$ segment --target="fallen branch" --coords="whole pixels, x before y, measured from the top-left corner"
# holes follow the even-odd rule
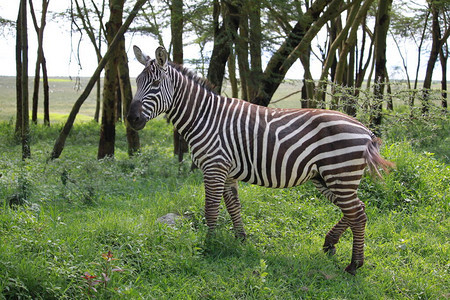
[[[299,90],[294,92],[293,92],[280,99],[273,101],[270,102],[270,104],[274,104],[286,99],[292,96],[301,92],[301,90]]]

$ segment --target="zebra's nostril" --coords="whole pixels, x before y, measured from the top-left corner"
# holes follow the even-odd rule
[[[128,114],[127,118],[128,122],[132,123],[130,124],[135,124],[139,122],[140,118],[139,114],[135,115],[130,113],[131,114]]]

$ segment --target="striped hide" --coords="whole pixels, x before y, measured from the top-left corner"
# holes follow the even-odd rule
[[[205,189],[205,217],[209,229],[213,230],[216,224],[222,197],[231,217],[236,235],[244,239],[245,233],[241,215],[241,206],[238,195],[238,180],[272,188],[292,187],[311,180],[322,194],[341,209],[343,216],[335,226],[326,234],[323,250],[333,255],[341,234],[349,227],[353,234],[353,246],[351,262],[345,269],[352,274],[364,263],[364,232],[367,218],[364,209],[364,205],[357,196],[357,189],[366,166],[377,172],[378,166],[385,169],[392,164],[380,157],[379,150],[380,140],[362,124],[353,118],[336,111],[316,109],[275,109],[258,106],[242,100],[220,96],[213,92],[209,84],[184,67],[168,62],[168,53],[161,47],[156,50],[156,59],[152,60],[135,45],[134,49],[137,60],[145,65],[145,69],[137,78],[137,91],[127,118],[132,127],[137,130],[142,129],[149,120],[162,113],[167,113],[169,119],[189,144],[193,161],[203,173]]]

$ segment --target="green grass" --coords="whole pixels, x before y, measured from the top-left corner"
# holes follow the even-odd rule
[[[234,239],[228,214],[222,208],[215,237],[206,242],[206,228],[203,214],[204,196],[202,177],[199,171],[189,173],[190,160],[179,166],[171,151],[171,127],[162,119],[153,120],[141,133],[142,153],[128,159],[125,131],[121,124],[117,128],[115,159],[96,160],[99,126],[92,121],[95,105],[94,93],[87,99],[81,110],[61,157],[53,161],[48,160],[54,142],[73,104],[81,92],[73,90],[74,82],[60,77],[51,80],[51,128],[31,125],[31,141],[32,159],[21,161],[21,147],[14,136],[15,92],[14,77],[1,77],[0,82],[0,252],[0,299],[199,299],[448,299],[450,282],[449,270],[450,140],[450,117],[436,109],[424,117],[405,106],[405,97],[400,91],[395,99],[396,113],[386,113],[382,130],[384,142],[382,154],[397,164],[397,168],[380,180],[364,177],[359,192],[360,198],[365,202],[368,216],[365,264],[354,277],[343,271],[351,256],[351,231],[346,232],[337,246],[337,254],[331,258],[320,251],[325,234],[340,218],[341,212],[328,202],[309,184],[290,189],[274,190],[240,183],[240,194],[248,239],[244,244]],[[157,218],[169,212],[187,216],[173,228],[156,222]],[[89,290],[88,280],[82,278],[86,272],[98,276],[90,281],[102,280],[105,269],[110,279],[105,288],[101,282]],[[286,82],[273,99],[279,99],[298,88],[298,83]],[[297,97],[292,97],[275,105],[281,107],[300,107]],[[114,260],[106,261],[101,256],[112,251]],[[111,272],[113,265],[124,271]],[[10,208],[9,203],[21,203]]]
[[[244,244],[234,239],[228,214],[222,208],[215,237],[206,243],[206,228],[203,215],[204,195],[201,173],[189,171],[189,160],[179,167],[171,149],[171,128],[161,119],[152,121],[140,134],[143,147],[141,153],[131,158],[127,157],[125,131],[122,125],[117,126],[116,159],[96,160],[99,127],[95,122],[76,123],[60,159],[47,161],[60,127],[32,126],[32,159],[21,162],[20,146],[13,136],[14,126],[5,122],[0,123],[0,299],[86,299],[94,296],[98,299],[413,299],[448,299],[450,243],[449,201],[450,169],[445,158],[450,153],[432,154],[429,148],[444,139],[450,120],[444,118],[440,128],[430,130],[436,136],[425,143],[414,143],[409,139],[427,128],[426,124],[402,134],[399,128],[390,130],[382,150],[383,156],[397,163],[397,168],[380,181],[365,176],[359,195],[366,204],[368,217],[366,245],[366,263],[354,277],[343,271],[351,256],[351,233],[346,231],[337,247],[337,254],[330,258],[320,250],[325,234],[341,216],[339,210],[321,197],[311,184],[283,190],[268,189],[240,183],[240,194],[248,239]],[[124,271],[110,272],[107,287],[96,285],[97,292],[90,291],[83,276],[87,271],[101,280],[106,262],[101,256],[110,250],[116,259],[108,263]],[[155,219],[169,212],[188,215],[173,228],[159,223]],[[25,204],[11,209],[7,203],[13,197],[26,200]]]

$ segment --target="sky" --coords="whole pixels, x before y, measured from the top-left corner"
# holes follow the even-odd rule
[[[81,64],[79,65],[75,55],[76,49],[79,37],[76,33],[71,36],[70,29],[70,22],[56,22],[49,17],[44,32],[44,52],[46,57],[49,76],[54,77],[58,76],[67,77],[90,77],[93,73],[97,66],[95,51],[85,34],[80,45],[80,52]],[[157,41],[147,36],[132,35],[126,34],[126,46],[129,60],[130,76],[135,77],[141,72],[143,67],[134,57],[132,46],[137,45],[152,57],[158,45]],[[0,76],[15,76],[15,31],[10,32],[0,32]],[[395,68],[403,65],[393,40],[389,37],[387,53],[387,62],[390,79],[404,79],[405,75],[401,68]],[[28,19],[29,59],[29,76],[34,76],[37,46],[37,40],[31,17]],[[0,16],[6,19],[16,20],[20,0],[0,0]],[[399,40],[400,45],[406,54],[411,78],[416,67],[417,55],[415,44],[404,44]],[[287,73],[286,78],[291,79],[303,79],[303,70],[298,60]],[[49,11],[61,11],[70,6],[70,0],[50,0]],[[195,46],[187,46],[184,50],[184,59],[199,58],[199,49]],[[321,63],[312,56],[311,66],[313,78],[320,78]],[[423,79],[428,55],[423,55],[419,79]],[[433,80],[441,80],[440,64],[436,63]],[[40,17],[40,9],[41,1],[34,0],[38,21]],[[270,53],[264,53],[262,60],[265,65],[270,58]],[[169,45],[170,33],[164,35],[166,45]],[[450,77],[450,71],[446,76]],[[318,41],[314,40],[313,45]]]

